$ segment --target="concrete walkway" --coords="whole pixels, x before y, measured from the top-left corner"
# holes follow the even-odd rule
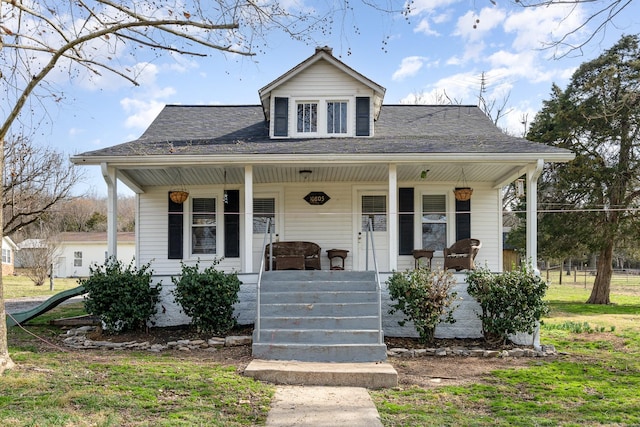
[[[275,395],[272,401],[266,424],[267,427],[287,427],[302,426],[325,427],[383,427],[378,412],[370,397],[367,389],[358,387],[291,386],[277,386]]]

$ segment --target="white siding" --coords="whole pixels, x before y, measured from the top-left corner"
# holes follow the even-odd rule
[[[352,269],[353,251],[352,246],[354,238],[353,223],[352,189],[352,185],[348,183],[320,183],[309,185],[294,185],[285,187],[285,203],[284,230],[280,236],[280,240],[297,241],[310,241],[318,244],[322,248],[321,261],[322,269],[329,269],[329,261],[325,251],[334,248],[351,250],[345,262],[345,269]],[[323,205],[310,205],[303,199],[310,191],[324,191],[331,199]]]
[[[179,274],[182,260],[187,264],[194,264],[198,261],[198,257],[187,258],[189,250],[185,241],[184,250],[185,260],[168,259],[168,194],[169,188],[153,188],[140,196],[140,216],[141,220],[138,229],[139,256],[138,265],[150,263],[154,274],[163,275]],[[221,260],[218,268],[227,271],[240,271],[240,258],[230,258]],[[222,212],[218,208],[218,222],[217,226],[218,240],[218,249],[222,250],[223,233]],[[200,267],[207,267],[214,258],[222,258],[223,253],[215,257],[211,256],[200,256]],[[191,193],[199,195],[209,194],[213,196],[218,195],[207,188],[190,188]],[[188,215],[184,215],[185,228],[189,220]],[[185,236],[189,232],[185,229]]]
[[[322,59],[316,63],[278,87],[276,91],[273,92],[272,96],[305,96],[316,97],[320,94],[323,96],[373,96],[373,92],[370,88],[344,73]]]
[[[471,237],[479,239],[483,244],[476,258],[475,263],[477,267],[487,267],[493,271],[501,271],[502,267],[502,206],[500,196],[500,190],[476,186],[471,200]]]

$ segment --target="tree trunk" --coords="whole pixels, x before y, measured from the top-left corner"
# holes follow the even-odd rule
[[[4,303],[4,298],[2,280],[2,276],[0,273],[0,374],[1,376],[5,369],[10,369],[14,367],[14,363],[10,357],[8,350],[7,332],[6,315]],[[0,232],[0,241],[1,239],[1,230]]]
[[[610,304],[610,284],[613,271],[612,261],[613,255],[613,243],[609,242],[606,247],[601,250],[598,260],[596,276],[590,297],[586,302],[588,304]]]
[[[10,357],[8,349],[7,330],[5,306],[4,301],[3,278],[0,271],[0,375],[5,371],[3,370],[13,368],[14,364]],[[0,137],[0,177],[3,176],[4,166],[4,139]],[[2,230],[3,218],[3,211],[0,207],[0,242],[1,242],[4,234]],[[3,200],[4,196],[3,191],[3,186],[0,184],[0,200]]]

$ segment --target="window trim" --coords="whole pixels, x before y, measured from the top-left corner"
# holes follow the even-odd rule
[[[445,216],[445,221],[444,223],[446,227],[445,234],[445,240],[444,247],[449,247],[455,226],[455,211],[452,215],[452,206],[451,208],[452,198],[448,195],[449,191],[435,189],[431,191],[421,191],[415,195],[416,199],[416,236],[421,247],[423,244],[423,222],[424,213],[423,200],[424,196],[444,196]],[[436,249],[435,254],[443,254],[443,249]]]
[[[183,213],[186,217],[183,225],[184,231],[183,245],[183,257],[190,260],[197,259],[214,259],[222,253],[223,231],[224,233],[221,217],[224,213],[221,209],[224,207],[221,205],[223,196],[221,192],[199,192],[197,193],[191,193],[185,205]],[[216,233],[215,240],[216,248],[214,253],[203,254],[197,253],[193,253],[193,238],[192,234],[193,224],[193,201],[196,199],[215,199],[215,229]]]
[[[320,116],[321,102],[313,100],[309,100],[305,101],[295,101],[295,121],[294,125],[295,133],[300,135],[313,136],[317,135],[321,132],[319,131],[322,122]],[[305,124],[305,119],[302,120],[302,124],[303,130],[299,130],[299,110],[301,106],[306,111],[306,106],[315,107],[315,121],[313,124],[309,118],[310,127],[315,126],[315,131],[310,130],[306,131],[304,130]],[[313,110],[311,113],[313,119]]]
[[[289,110],[291,137],[298,138],[324,138],[351,137],[355,137],[355,102],[355,97],[351,96],[321,96],[319,97],[290,97]],[[328,120],[327,110],[329,102],[340,103],[346,103],[347,112],[346,117],[347,133],[329,133],[327,128]],[[299,132],[297,125],[297,111],[299,105],[306,103],[313,103],[317,104],[317,123],[316,132]]]
[[[75,251],[73,252],[74,258],[74,267],[82,267],[83,265],[83,252],[81,251]]]
[[[7,264],[11,264],[12,262],[12,254],[11,256],[12,250],[7,248],[2,248],[2,263]]]
[[[348,135],[351,127],[349,124],[349,102],[346,100],[338,100],[328,99],[325,103],[326,118],[325,122],[325,126],[327,135],[336,136],[341,136]],[[329,131],[329,105],[334,103],[334,111],[335,109],[335,105],[345,106],[345,110],[344,124],[342,118],[342,114],[339,115],[339,123],[344,125],[346,129],[345,132],[335,131],[335,113],[334,116],[334,120],[333,125],[334,131],[332,132]],[[342,113],[342,108],[339,108],[341,114]]]

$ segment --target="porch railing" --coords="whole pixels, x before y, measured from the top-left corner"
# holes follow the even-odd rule
[[[379,270],[373,237],[373,227],[371,217],[367,222],[365,245],[365,269],[369,272],[369,243],[371,246],[371,252],[376,283],[378,312],[378,343],[383,345],[384,341],[382,323],[382,307],[381,286]],[[256,333],[255,340],[260,341],[261,297],[261,285],[262,277],[266,267],[266,262],[265,255],[267,242],[271,251],[273,250],[273,232],[271,229],[271,218],[267,218],[266,229],[263,239],[261,260],[256,289],[256,317],[254,327]],[[272,252],[268,256],[271,263],[273,259]],[[273,270],[273,264],[270,264],[270,270]]]
[[[260,342],[260,338],[261,300],[261,282],[266,263],[265,256],[267,242],[267,238],[270,245],[269,262],[271,263],[270,267],[270,271],[273,270],[273,264],[272,262],[273,258],[272,254],[273,248],[273,232],[271,229],[271,218],[267,218],[265,235],[264,235],[261,254],[261,260],[256,289],[256,317],[254,325],[254,329],[256,332],[255,341]]]
[[[369,241],[371,241],[371,251],[376,280],[378,304],[378,344],[383,344],[384,342],[382,323],[382,307],[381,286],[380,277],[373,235],[373,230],[372,219],[368,217],[365,244],[365,269],[369,271]]]

